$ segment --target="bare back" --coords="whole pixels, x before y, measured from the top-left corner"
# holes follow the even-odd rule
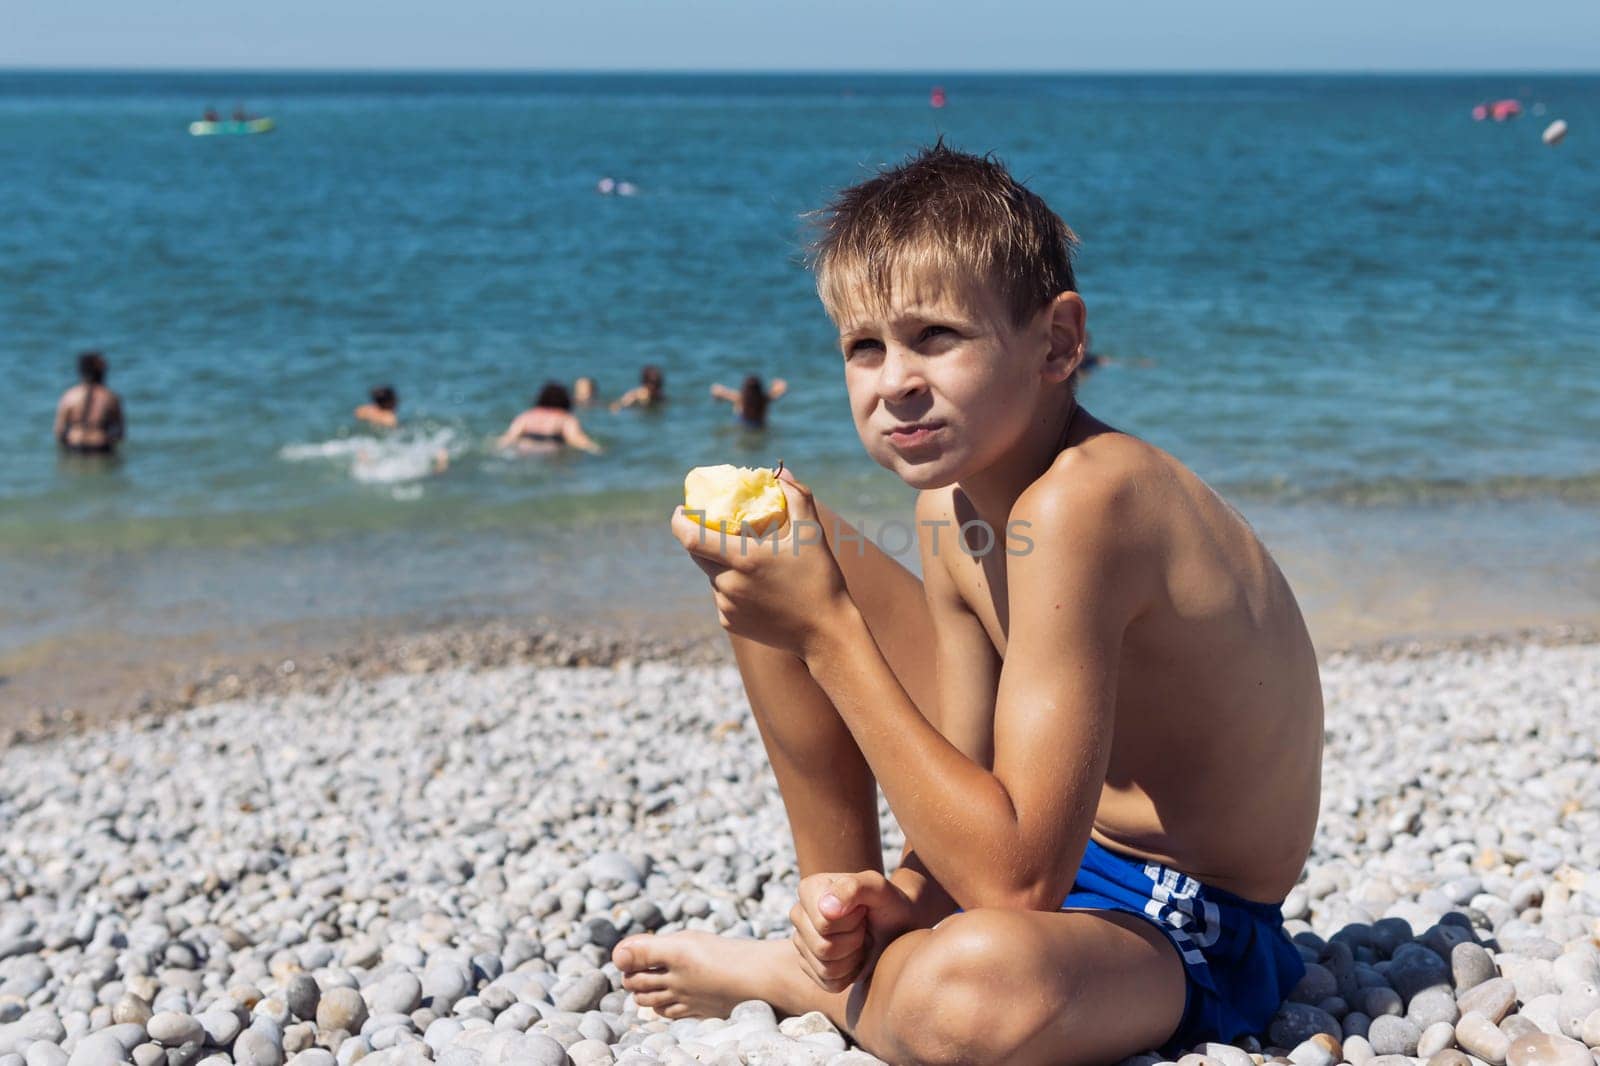
[[[116,393],[102,384],[91,386],[80,384],[67,389],[59,401],[56,419],[56,436],[60,442],[70,447],[105,447],[115,445],[122,437],[122,418],[120,400]]]
[[[1090,420],[1090,434],[1060,455],[1043,478],[1106,479],[1134,488],[1137,521],[1125,525],[1155,577],[1155,593],[1124,633],[1117,679],[1114,740],[1093,829],[1094,838],[1116,849],[1156,860],[1243,897],[1276,902],[1294,885],[1310,847],[1319,807],[1323,712],[1316,657],[1300,611],[1281,572],[1243,518],[1177,460],[1159,449]],[[957,589],[1003,658],[1008,634],[1004,553],[975,558],[948,552],[941,558]],[[951,518],[960,523],[974,516],[959,489],[944,489]]]

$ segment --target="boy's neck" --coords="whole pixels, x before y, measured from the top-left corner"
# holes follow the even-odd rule
[[[980,517],[997,530],[1003,528],[1017,499],[1050,468],[1057,456],[1082,436],[1088,413],[1082,412],[1074,395],[1068,393],[1063,401],[1041,407],[1029,429],[1013,448],[976,476],[960,481],[958,486],[976,509]]]

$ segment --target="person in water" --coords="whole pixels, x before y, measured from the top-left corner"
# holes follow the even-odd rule
[[[100,352],[83,352],[78,359],[79,384],[68,388],[59,399],[54,422],[53,434],[63,451],[80,454],[112,454],[125,436],[125,422],[120,396],[104,384],[108,364]]]
[[[215,107],[209,106],[203,112],[202,120],[206,122],[218,122],[220,118],[219,114]]]
[[[785,379],[774,379],[770,390],[765,389],[759,376],[752,374],[746,376],[739,391],[719,384],[712,385],[710,390],[713,397],[730,403],[733,407],[735,415],[746,427],[757,429],[764,428],[766,414],[769,404],[784,395],[788,389]]]
[[[664,378],[661,369],[655,365],[646,365],[641,369],[640,384],[624,393],[621,397],[610,405],[610,411],[616,412],[628,407],[638,406],[644,408],[654,407],[664,400]]]
[[[572,401],[566,386],[554,381],[545,383],[531,407],[517,416],[497,442],[497,448],[515,447],[523,453],[547,450],[565,445],[598,455],[603,449],[584,432],[578,419],[572,412]]]
[[[811,253],[821,299],[838,329],[845,394],[867,454],[918,491],[919,578],[782,472],[789,522],[768,544],[710,535],[678,508],[671,529],[709,581],[787,810],[801,876],[790,941],[726,938],[695,930],[624,938],[612,951],[626,990],[666,1019],[726,1015],[740,1000],[763,999],[788,1016],[820,1011],[874,1055],[895,1063],[1105,1064],[1160,1045],[1170,1060],[1197,1043],[1263,1032],[1306,968],[1283,928],[1280,902],[1301,875],[1320,806],[1323,709],[1316,654],[1288,581],[1242,517],[1173,456],[1094,417],[1076,399],[1087,313],[1071,268],[1075,237],[1062,219],[996,162],[937,145],[836,196]],[[900,867],[884,876],[877,802],[880,787],[906,836]]]
[[[353,415],[357,420],[382,428],[396,428],[399,424],[397,411],[398,405],[398,397],[395,389],[389,385],[378,385],[370,390],[370,402],[361,405],[354,409]]]
[[[575,381],[573,387],[573,402],[576,407],[591,407],[598,401],[597,384],[594,378],[589,376],[580,376]]]

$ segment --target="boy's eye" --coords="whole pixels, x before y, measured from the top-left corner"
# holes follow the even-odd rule
[[[846,357],[883,350],[883,345],[881,341],[871,338],[862,338],[851,343],[846,350]]]
[[[955,331],[948,327],[941,325],[930,325],[923,330],[921,336],[921,340],[927,340],[937,336],[946,335],[953,335]]]

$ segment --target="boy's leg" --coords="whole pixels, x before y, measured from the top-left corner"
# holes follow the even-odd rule
[[[801,878],[813,873],[882,870],[876,785],[870,769],[839,714],[798,657],[743,638],[731,637],[735,657],[789,817]],[[920,580],[900,563],[840,521],[832,510],[818,503],[819,517],[854,601],[893,671],[924,714],[937,724],[933,629]]]
[[[886,946],[874,965],[852,987],[836,994],[823,991],[801,969],[791,946],[781,941],[730,941],[701,933],[638,940],[624,984],[639,1000],[670,1018],[722,1013],[727,1007],[717,996],[748,995],[765,999],[786,1015],[819,1010],[873,1054],[892,1062],[944,1063],[1083,1064],[1111,1062],[1164,1043],[1177,1027],[1185,1007],[1185,975],[1174,948],[1152,924],[1136,916],[1093,911],[1053,912],[984,909],[952,915],[933,929],[910,931]],[[720,981],[737,970],[754,983],[736,990],[717,987]]]

